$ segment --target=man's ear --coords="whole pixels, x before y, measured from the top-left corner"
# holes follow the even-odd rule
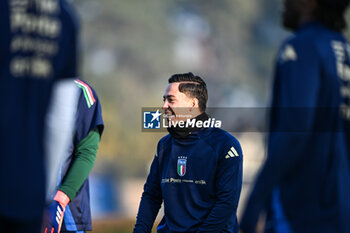
[[[193,98],[192,101],[192,108],[199,108],[199,100],[197,98]]]
[[[196,98],[191,98],[190,102],[190,106],[189,111],[192,112],[194,110],[199,108],[199,100]]]

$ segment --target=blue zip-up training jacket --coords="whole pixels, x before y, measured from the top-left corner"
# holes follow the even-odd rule
[[[177,139],[169,134],[159,141],[156,154],[152,164],[151,169],[144,188],[135,226],[134,232],[151,232],[152,227],[163,200],[165,214],[157,229],[158,232],[217,232],[226,232],[237,233],[238,229],[236,214],[242,183],[242,151],[239,142],[230,134],[220,129],[214,128],[197,130],[185,138]]]
[[[274,81],[272,106],[270,118],[270,133],[268,141],[268,154],[267,159],[257,179],[244,213],[241,226],[244,232],[254,233],[260,211],[267,210],[268,215],[267,232],[283,233],[350,233],[349,225],[350,207],[350,187],[348,142],[350,111],[349,103],[350,89],[349,82],[350,78],[349,45],[341,33],[329,30],[319,23],[313,22],[304,25],[290,38],[283,44],[277,58]]]

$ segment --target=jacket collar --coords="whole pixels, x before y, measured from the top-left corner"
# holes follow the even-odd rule
[[[177,127],[172,126],[168,128],[167,129],[171,136],[172,136],[177,139],[187,139],[192,138],[191,135],[195,136],[196,134],[204,128],[199,128],[195,125],[194,127],[183,127],[175,126]],[[204,112],[196,117],[195,116],[196,121],[205,121],[209,119],[209,116]]]

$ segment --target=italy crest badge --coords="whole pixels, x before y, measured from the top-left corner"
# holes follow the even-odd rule
[[[177,166],[177,171],[179,176],[184,176],[186,172],[187,157],[183,156],[179,156],[181,157],[178,157]]]

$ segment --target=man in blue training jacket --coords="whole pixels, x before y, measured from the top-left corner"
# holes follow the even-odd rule
[[[157,229],[158,233],[169,232],[214,232],[218,233],[223,232],[238,233],[238,227],[236,214],[242,183],[242,152],[239,142],[230,134],[220,129],[212,127],[200,127],[202,122],[211,120],[205,112],[208,95],[206,84],[201,78],[190,73],[172,75],[164,95],[164,103],[162,107],[169,121],[168,134],[159,141],[154,159],[143,192],[135,226],[134,233],[145,232],[151,232],[153,224],[163,201],[165,214]],[[198,122],[191,126],[182,123],[190,122]]]
[[[340,32],[347,26],[343,15],[350,0],[284,0],[283,25],[296,33],[283,43],[277,57],[273,89],[272,108],[270,114],[270,133],[268,141],[268,152],[267,159],[257,179],[245,209],[241,223],[242,233],[255,233],[260,212],[266,211],[265,233],[350,233],[349,221],[350,211],[349,145],[350,95],[350,48],[348,42]]]

